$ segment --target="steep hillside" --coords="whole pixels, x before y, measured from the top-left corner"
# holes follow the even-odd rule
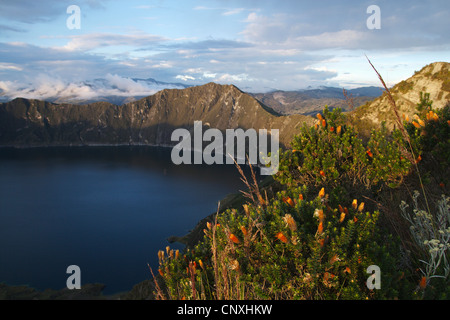
[[[280,129],[280,143],[286,145],[304,122],[311,124],[314,120],[309,117],[298,115],[288,117],[282,116],[234,86],[210,83],[205,85],[183,89],[165,89],[151,96],[119,106],[104,102],[99,102],[85,105],[59,104],[36,100],[17,99],[0,105],[0,145],[75,145],[104,144],[130,144],[173,145],[171,134],[177,128],[193,129],[194,121],[202,121],[205,126],[222,130],[240,128],[246,129],[251,128]]]
[[[310,115],[314,115],[318,112],[322,111],[324,106],[327,105],[331,108],[340,108],[344,111],[350,111],[341,88],[329,87],[322,87],[317,89],[308,89],[296,91],[276,91],[265,93],[252,94],[256,99],[269,106],[278,112],[285,115],[297,114]],[[347,90],[348,95],[353,97],[354,106],[357,107],[381,95],[382,91],[381,88],[375,87],[362,88]]]
[[[433,108],[438,109],[442,108],[450,102],[450,63],[446,62],[435,62],[426,66],[409,78],[397,84],[390,90],[402,115],[407,115],[411,118],[416,111],[416,107],[420,100],[420,93],[430,93],[430,98],[433,102]],[[361,128],[365,128],[367,131],[380,125],[381,121],[386,121],[388,128],[393,128],[394,122],[394,114],[388,100],[387,96],[384,92],[382,96],[358,108],[353,112],[352,117],[355,123]]]

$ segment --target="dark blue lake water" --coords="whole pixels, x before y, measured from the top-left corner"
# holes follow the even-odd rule
[[[134,284],[151,278],[147,263],[157,269],[157,250],[164,250],[168,243],[167,238],[172,235],[185,235],[201,219],[216,211],[218,201],[227,195],[245,188],[234,165],[173,165],[170,158],[170,149],[154,147],[82,147],[62,148],[0,149],[0,281],[12,285],[29,285],[40,290],[48,288],[57,289],[65,288],[68,276],[65,271],[69,265],[78,265],[81,270],[81,283],[102,283],[106,285],[105,294],[130,290]],[[169,244],[173,248],[183,249],[183,245]]]

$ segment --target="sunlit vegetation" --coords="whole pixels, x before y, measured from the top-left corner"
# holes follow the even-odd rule
[[[410,119],[397,113],[397,123],[393,131],[388,131],[383,124],[364,140],[358,135],[358,129],[339,108],[330,112],[327,107],[319,114],[315,125],[302,127],[294,138],[290,149],[281,152],[279,172],[274,176],[271,187],[261,188],[254,177],[242,177],[249,189],[244,193],[247,203],[217,213],[213,222],[205,223],[202,240],[184,252],[175,251],[168,247],[159,253],[159,269],[154,278],[156,286],[155,295],[156,299],[450,299],[450,222],[449,199],[446,195],[450,157],[450,107],[434,110],[427,94],[421,96],[416,115]],[[381,272],[380,289],[369,289],[367,267],[377,265]],[[387,89],[394,109],[395,102]]]

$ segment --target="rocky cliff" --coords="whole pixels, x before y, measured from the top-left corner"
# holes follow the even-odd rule
[[[436,62],[423,67],[420,71],[416,71],[413,76],[399,83],[390,89],[392,95],[400,112],[401,116],[408,115],[411,120],[413,114],[417,112],[416,108],[420,100],[420,93],[430,93],[430,98],[433,102],[433,108],[438,109],[442,108],[450,102],[450,63],[446,62]],[[391,129],[395,122],[394,118],[395,116],[385,92],[383,95],[369,102],[355,110],[352,115],[355,124],[367,131],[372,128],[378,127],[382,121],[386,121],[387,127]]]
[[[19,98],[0,104],[0,145],[7,146],[91,145],[95,144],[166,145],[176,145],[171,140],[172,132],[179,127],[193,131],[194,121],[202,121],[204,126],[222,130],[239,128],[246,129],[280,129],[280,146],[289,146],[289,142],[303,124],[311,125],[316,122],[313,117],[297,114],[283,116],[255,98],[232,85],[209,84],[181,89],[166,89],[144,98],[118,106],[107,102],[99,102],[82,105],[62,103],[58,104],[44,101]],[[394,86],[391,90],[401,114],[412,116],[420,99],[420,92],[429,93],[434,108],[441,108],[450,102],[450,62],[436,62],[426,66],[411,77]],[[385,120],[389,129],[394,126],[394,114],[385,93],[379,97],[358,108],[349,114],[354,124],[367,133],[378,125]]]
[[[27,146],[72,145],[115,144],[173,145],[177,143],[171,141],[171,133],[177,128],[193,129],[194,121],[202,121],[204,126],[222,130],[239,128],[246,129],[280,129],[280,145],[287,145],[303,123],[312,124],[314,120],[310,117],[300,115],[282,116],[232,85],[219,85],[212,82],[205,85],[183,89],[166,89],[145,98],[119,106],[104,102],[100,102],[83,105],[65,104],[57,104],[44,101],[19,98],[9,102],[0,104],[0,145]]]

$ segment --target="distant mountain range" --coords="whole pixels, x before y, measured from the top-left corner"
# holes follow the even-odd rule
[[[65,83],[52,79],[38,80],[34,83],[20,85],[16,83],[5,83],[2,90],[2,85],[0,81],[0,102],[6,102],[18,97],[43,100],[56,103],[86,104],[103,101],[117,105],[121,105],[144,98],[164,89],[184,89],[191,86],[181,83],[175,83],[159,81],[152,78],[125,78],[110,74],[103,78],[98,78],[93,80],[70,83]],[[348,106],[344,98],[342,88],[322,86],[318,88],[310,88],[293,91],[283,91],[279,90],[266,93],[249,93],[254,97],[279,113],[284,115],[295,114],[302,114],[309,115],[321,110],[325,104],[331,108],[338,107],[347,110]],[[354,104],[358,106],[382,94],[381,88],[375,87],[362,87],[355,89],[348,90],[348,94],[354,98]],[[46,85],[46,81],[51,82]]]
[[[330,106],[338,106],[337,101],[345,103],[341,89],[324,87],[293,92],[278,91],[265,94],[248,94],[231,85],[222,85],[210,83],[200,86],[161,90],[151,95],[119,105],[104,101],[84,104],[60,103],[31,99],[19,98],[0,104],[0,145],[7,146],[91,145],[99,144],[162,145],[175,145],[170,136],[175,128],[193,129],[194,121],[202,121],[204,126],[222,130],[240,128],[244,129],[253,128],[280,129],[280,145],[288,146],[292,138],[303,124],[310,125],[315,124],[316,118],[304,114],[314,114],[323,110],[324,104],[311,107],[293,107],[296,101],[301,104],[305,101],[335,101]],[[402,113],[411,114],[419,100],[419,92],[429,92],[435,108],[441,108],[450,101],[450,63],[436,62],[425,67],[410,78],[397,84],[391,90]],[[367,130],[385,120],[392,128],[393,114],[385,95],[379,95],[380,88],[369,87],[347,91],[355,100],[359,98],[370,99],[364,104],[348,114],[360,128]],[[93,85],[103,86],[115,83],[117,92],[126,91],[126,86],[141,82],[168,85],[152,79],[130,79],[125,81],[111,76],[105,84],[102,79],[97,79]],[[283,115],[281,110],[296,110],[297,114]]]
[[[159,81],[152,78],[143,79],[141,78],[126,78],[116,75],[107,74],[105,78],[101,78],[85,81],[66,83],[57,79],[43,79],[37,78],[34,83],[20,84],[8,81],[0,82],[0,102],[6,102],[18,97],[32,99],[38,99],[56,103],[63,103],[84,104],[103,101],[118,105],[122,105],[128,102],[135,101],[153,94],[164,89],[184,89],[191,86],[180,83],[174,83]]]
[[[351,111],[343,92],[343,88],[329,87],[324,87],[312,88],[294,91],[275,91],[264,93],[252,94],[256,99],[269,106],[279,113],[286,115],[295,114],[314,115],[322,110],[326,104],[331,109],[340,107],[343,111]],[[372,86],[346,90],[347,97],[352,98],[353,102],[355,108],[381,95],[382,93],[382,88]]]

